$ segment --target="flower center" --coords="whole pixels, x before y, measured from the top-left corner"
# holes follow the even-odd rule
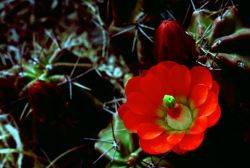
[[[166,115],[167,113],[165,120],[166,121],[168,126],[174,130],[186,130],[191,126],[192,122],[192,114],[190,110],[187,106],[180,103],[177,103],[175,98],[173,96],[169,95],[164,95],[163,99],[163,103],[166,109]]]
[[[171,118],[176,119],[180,116],[182,109],[181,105],[177,104],[176,103],[175,107],[171,108],[168,108],[167,111],[167,116],[168,114]]]
[[[181,106],[177,103],[176,102],[175,98],[173,96],[169,95],[164,95],[163,100],[163,102],[167,110],[167,115],[168,115],[172,118],[178,118],[180,114],[182,109],[181,110]]]
[[[175,98],[173,96],[169,95],[164,95],[163,100],[164,105],[168,108],[173,108],[175,106],[176,102]]]

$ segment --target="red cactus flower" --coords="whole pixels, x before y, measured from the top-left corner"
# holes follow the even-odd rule
[[[219,120],[221,113],[218,101],[219,85],[213,79],[208,69],[197,65],[190,70],[185,66],[171,61],[167,61],[158,64],[147,71],[145,75],[132,78],[128,82],[126,86],[125,91],[128,101],[121,106],[118,111],[120,116],[123,121],[126,128],[132,132],[138,134],[141,148],[146,152],[152,154],[158,154],[167,152],[171,150],[179,154],[196,149],[200,145],[203,140],[204,134],[206,129],[214,125]]]
[[[179,22],[175,21],[164,20],[157,29],[155,35],[155,43],[154,47],[156,59],[157,63],[158,62],[165,60],[169,60],[174,61],[181,64],[191,64],[196,56],[197,55],[195,47],[195,43],[193,39],[189,36],[187,35],[183,29],[178,23]]]

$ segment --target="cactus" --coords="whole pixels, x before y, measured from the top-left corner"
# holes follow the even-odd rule
[[[107,167],[115,168],[130,167],[204,167],[204,163],[212,168],[221,154],[232,159],[229,153],[238,153],[240,157],[231,162],[246,164],[248,160],[241,154],[248,149],[250,140],[249,111],[250,98],[248,92],[250,65],[249,53],[250,33],[249,24],[244,13],[244,2],[237,0],[198,1],[170,0],[78,0],[72,1],[46,0],[42,2],[35,0],[23,0],[13,1],[5,0],[0,3],[0,166],[5,167]],[[214,128],[207,131],[202,144],[200,148],[187,153],[176,148],[172,151],[155,155],[149,153],[141,148],[141,142],[136,132],[131,131],[128,121],[125,122],[120,112],[127,100],[132,85],[139,81],[138,75],[149,77],[148,71],[168,76],[163,65],[165,60],[180,63],[190,68],[198,65],[209,69],[213,77],[219,84],[214,81],[210,88],[217,96],[220,87],[219,99],[222,118]],[[193,108],[193,102],[188,102],[186,98],[182,97],[177,100],[193,109],[192,114],[198,113]],[[241,145],[239,149],[222,149],[227,145],[235,142]],[[153,84],[144,85],[144,89],[149,89],[159,83],[153,82],[150,76],[148,82]],[[221,159],[218,163],[226,167],[226,159]],[[204,76],[205,83],[210,80],[210,74]],[[231,132],[237,132],[237,136],[230,137]],[[157,109],[162,112],[163,105]],[[177,123],[171,121],[172,126]],[[202,86],[203,92],[207,89]],[[175,102],[170,107],[174,108]],[[223,142],[228,139],[228,144]],[[203,161],[202,165],[197,160]],[[244,138],[246,142],[240,142]],[[221,147],[217,150],[216,145]]]

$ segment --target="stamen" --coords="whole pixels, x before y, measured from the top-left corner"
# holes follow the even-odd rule
[[[170,95],[164,95],[163,100],[164,105],[168,108],[170,108],[170,109],[175,107],[176,101],[174,97]]]

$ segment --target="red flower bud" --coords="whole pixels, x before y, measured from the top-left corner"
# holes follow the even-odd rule
[[[56,86],[51,83],[45,81],[39,80],[38,80],[34,82],[28,87],[28,99],[30,107],[39,114],[43,114],[48,113],[48,114],[53,113],[57,110],[60,111],[59,108],[61,105],[59,104],[63,104],[58,93],[56,91]]]
[[[28,87],[28,98],[32,101],[36,99],[38,98],[36,97],[41,97],[41,96],[43,97],[49,95],[52,88],[53,88],[52,84],[49,83],[45,81],[39,80],[37,80]]]
[[[155,38],[155,48],[154,46],[155,51],[156,61],[160,62],[164,60],[171,60],[181,64],[192,64],[194,61],[197,54],[195,48],[195,43],[193,39],[189,36],[187,35],[183,29],[178,23],[177,21],[172,21],[164,20],[157,29],[156,31]]]

